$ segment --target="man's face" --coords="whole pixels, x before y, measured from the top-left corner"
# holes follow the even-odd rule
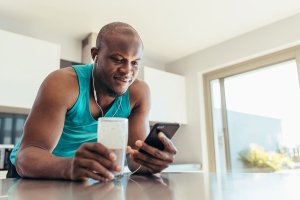
[[[143,52],[142,45],[140,39],[136,36],[131,36],[115,33],[104,38],[103,44],[98,52],[98,58],[96,62],[97,71],[97,77],[100,77],[101,82],[110,96],[119,96],[125,93],[129,86],[133,83],[137,76],[139,68],[140,62]]]

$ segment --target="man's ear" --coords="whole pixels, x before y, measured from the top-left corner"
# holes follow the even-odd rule
[[[95,61],[98,53],[98,49],[96,47],[92,47],[91,50],[91,55],[93,60]]]

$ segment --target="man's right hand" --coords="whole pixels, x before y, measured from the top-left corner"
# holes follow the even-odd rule
[[[116,165],[115,161],[117,156],[110,150],[103,145],[99,143],[83,143],[80,147],[76,152],[71,164],[70,179],[73,180],[85,180],[91,178],[97,180],[105,181],[110,180],[114,178],[113,171],[120,171],[122,166]]]

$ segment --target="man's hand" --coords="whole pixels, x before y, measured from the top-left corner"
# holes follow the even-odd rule
[[[71,180],[86,180],[87,178],[91,178],[97,180],[105,181],[110,180],[114,178],[112,171],[121,171],[121,166],[115,164],[114,162],[116,159],[116,155],[110,150],[103,145],[99,143],[86,143],[81,145],[79,149],[77,150],[73,159],[72,158],[70,177]]]
[[[177,150],[173,143],[162,132],[158,133],[158,137],[160,140],[164,145],[164,150],[162,151],[144,143],[143,141],[139,140],[136,141],[135,145],[140,148],[147,152],[149,155],[142,153],[137,150],[131,150],[130,155],[130,156],[136,163],[140,164],[145,168],[146,168],[148,172],[153,174],[161,172],[164,169],[168,167],[168,165],[174,161],[175,153],[176,155]]]

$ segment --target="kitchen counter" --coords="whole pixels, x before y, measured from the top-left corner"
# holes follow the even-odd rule
[[[0,180],[0,199],[36,200],[69,199],[114,199],[118,200],[133,199],[143,200],[148,199],[160,200],[169,199],[186,200],[184,199],[213,200],[254,200],[266,199],[279,200],[299,199],[300,174],[279,174],[269,173],[211,174],[200,172],[184,172],[178,173],[170,172],[166,172],[156,176],[140,176],[127,174],[118,180],[105,183],[92,180],[85,182],[59,181],[43,180],[17,179],[4,179]]]

